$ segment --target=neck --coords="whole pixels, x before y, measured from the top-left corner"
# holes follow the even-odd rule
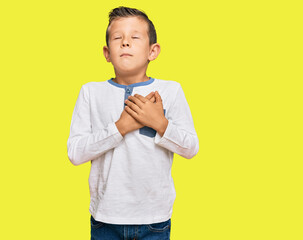
[[[122,85],[130,85],[135,83],[144,82],[149,80],[149,77],[147,77],[146,73],[142,75],[143,74],[133,75],[126,76],[124,75],[122,76],[116,73],[116,77],[112,80],[115,82]]]

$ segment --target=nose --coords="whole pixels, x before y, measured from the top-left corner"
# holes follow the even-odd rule
[[[121,46],[124,47],[130,47],[130,45],[129,41],[125,38],[123,38]]]

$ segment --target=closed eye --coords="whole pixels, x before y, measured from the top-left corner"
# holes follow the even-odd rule
[[[121,39],[121,37],[116,37],[113,39]]]
[[[139,39],[139,37],[131,37],[134,39]]]

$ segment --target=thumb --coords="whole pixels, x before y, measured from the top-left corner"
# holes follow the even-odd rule
[[[155,93],[156,101],[156,103],[161,102],[162,102],[161,96],[159,94],[157,90]]]

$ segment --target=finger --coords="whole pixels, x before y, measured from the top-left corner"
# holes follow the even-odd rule
[[[149,99],[150,101],[153,96],[154,98],[154,92],[152,92],[148,94],[145,98]]]
[[[134,103],[138,106],[139,106],[140,109],[144,103],[145,102],[143,102],[139,99],[133,96],[129,96],[128,99],[129,100]]]
[[[141,101],[141,102],[146,103],[148,100],[149,102],[149,100],[138,94],[135,94],[134,97],[135,97]]]
[[[151,99],[148,99],[153,103],[155,103],[156,99],[154,95]]]
[[[127,105],[124,109],[128,114],[136,120],[138,119],[138,114],[129,107]]]
[[[157,90],[155,93],[156,102],[162,102],[161,96],[159,94]]]
[[[134,111],[137,113],[140,113],[141,110],[139,106],[133,102],[129,100],[125,100],[125,102],[127,105],[129,107]],[[143,104],[141,101],[141,106]]]

